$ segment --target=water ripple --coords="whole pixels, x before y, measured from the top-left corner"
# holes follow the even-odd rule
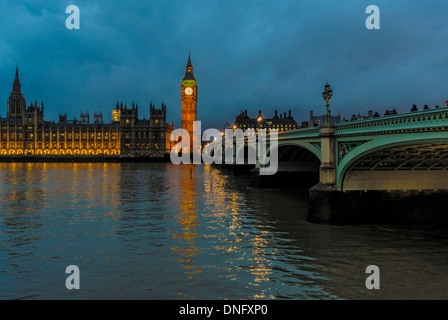
[[[112,164],[0,164],[1,193],[0,202],[0,299],[180,299],[325,299],[404,298],[421,296],[431,288],[430,297],[446,298],[448,255],[446,250],[448,232],[443,229],[436,233],[427,229],[403,230],[378,226],[334,227],[306,223],[307,195],[296,191],[248,189],[246,177],[230,177],[211,166],[195,166],[190,178],[190,167],[167,164]],[[381,265],[383,281],[389,284],[380,292],[365,292],[365,267],[371,264]],[[65,266],[77,264],[82,274],[82,290],[75,294],[65,288]]]

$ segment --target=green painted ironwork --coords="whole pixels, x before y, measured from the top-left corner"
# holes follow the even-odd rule
[[[344,175],[356,161],[375,152],[401,146],[441,142],[448,142],[448,108],[439,108],[403,114],[399,114],[340,123],[334,125],[335,147],[335,156],[337,168],[337,183],[338,189],[342,190]],[[320,160],[322,151],[320,145],[320,128],[314,127],[278,133],[278,147],[294,145],[312,151]]]

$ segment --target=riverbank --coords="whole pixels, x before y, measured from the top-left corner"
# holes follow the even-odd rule
[[[79,155],[75,156],[65,155],[7,155],[5,156],[0,156],[0,163],[25,163],[29,162],[46,163],[44,162],[51,163],[109,163],[132,162],[166,162],[170,161],[169,155],[158,157],[136,156],[103,156]]]

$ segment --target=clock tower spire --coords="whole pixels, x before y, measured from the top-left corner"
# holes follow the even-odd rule
[[[188,61],[185,68],[186,69],[185,74],[181,83],[182,118],[182,128],[188,131],[190,138],[190,148],[193,144],[193,121],[197,121],[197,85],[196,80],[193,73],[193,66],[191,62],[190,51],[189,53]]]

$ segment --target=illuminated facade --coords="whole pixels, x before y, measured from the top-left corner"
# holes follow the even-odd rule
[[[21,92],[21,84],[19,78],[18,67],[13,84],[13,88],[8,100],[6,118],[0,117],[0,155],[65,155],[114,156],[134,156],[163,157],[171,150],[170,134],[174,126],[166,123],[166,107],[163,103],[160,109],[156,108],[151,102],[149,120],[138,118],[138,105],[133,105],[129,108],[121,103],[112,112],[112,123],[103,123],[102,112],[95,112],[92,124],[88,112],[81,113],[80,120],[67,120],[67,114],[60,114],[58,122],[44,120],[44,104],[38,105],[36,101],[27,107],[26,101]]]
[[[197,120],[197,98],[198,90],[196,81],[193,72],[193,67],[191,62],[190,55],[189,56],[184,77],[181,83],[181,98],[182,106],[181,110],[182,114],[182,128],[188,131],[191,137],[193,137],[193,122]],[[193,139],[190,140],[190,145],[192,145]]]
[[[121,113],[119,108],[114,108],[116,109],[112,109],[111,115],[113,116],[111,117],[113,122],[119,122],[120,120],[120,115]]]
[[[260,129],[266,129],[266,132],[269,133],[270,129],[276,129],[280,132],[292,130],[299,129],[299,126],[292,116],[290,110],[288,115],[288,117],[286,113],[278,115],[277,110],[275,112],[273,118],[265,118],[262,114],[261,110],[259,110],[258,115],[254,118],[250,118],[247,113],[247,109],[243,112],[242,112],[237,116],[233,125],[233,129],[241,128],[244,132],[248,129],[253,129],[256,133]]]

